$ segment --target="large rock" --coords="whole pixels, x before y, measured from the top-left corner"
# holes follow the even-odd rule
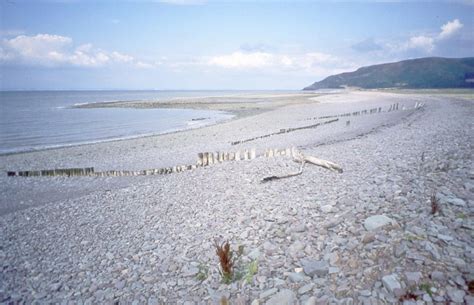
[[[449,289],[448,288],[447,293],[451,301],[458,303],[464,303],[464,300],[465,292],[461,290],[455,289]]]
[[[387,225],[395,225],[396,221],[384,215],[375,215],[367,218],[364,222],[364,226],[366,230],[371,231],[378,229]]]
[[[269,299],[266,303],[266,305],[291,305],[295,304],[295,296],[294,292],[288,289],[282,289],[282,290]]]
[[[398,277],[396,274],[393,274],[385,276],[382,279],[383,284],[386,289],[393,294],[397,291],[395,290],[399,290],[401,289],[401,285],[399,281]]]
[[[301,262],[304,272],[309,276],[313,276],[315,275],[321,277],[327,275],[329,270],[329,264],[325,261],[319,261],[308,259],[302,259]]]

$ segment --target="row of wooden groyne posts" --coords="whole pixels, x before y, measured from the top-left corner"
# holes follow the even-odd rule
[[[170,167],[135,171],[121,170],[114,170],[95,172],[93,167],[40,170],[22,171],[7,171],[7,176],[14,177],[18,176],[22,177],[55,176],[96,176],[100,177],[113,176],[130,176],[159,175],[177,173],[215,164],[230,161],[250,160],[254,159],[258,156],[263,156],[269,158],[283,156],[296,157],[299,153],[297,149],[295,147],[282,149],[266,149],[262,154],[258,155],[255,148],[242,150],[231,152],[208,152],[198,153],[198,159],[196,164],[190,165],[182,165]],[[277,132],[249,139],[232,142],[231,144],[235,145],[275,135],[304,129],[315,128],[322,125],[333,123],[339,121],[339,118],[302,127],[283,129]],[[381,112],[381,107],[373,109],[338,115],[321,117],[319,118],[330,118]],[[389,112],[400,109],[398,103],[390,105]],[[424,103],[417,102],[413,109],[418,109],[424,106]],[[402,110],[407,110],[403,105]]]
[[[298,152],[296,148],[276,149],[267,149],[261,155],[257,155],[257,150],[254,148],[231,152],[208,152],[198,153],[197,163],[192,165],[185,165],[162,168],[135,171],[121,170],[115,170],[95,172],[93,167],[81,168],[72,168],[45,170],[19,171],[8,171],[7,176],[13,177],[17,176],[22,177],[32,177],[45,176],[49,177],[56,176],[64,176],[68,177],[75,176],[95,176],[99,177],[116,176],[134,176],[155,175],[159,175],[177,173],[196,169],[202,167],[229,161],[253,160],[259,156],[270,158],[280,156],[287,156],[292,157],[297,156]]]
[[[344,114],[330,115],[310,118],[306,120],[322,119],[325,119],[343,117],[355,116],[371,114],[381,113],[383,112],[382,107],[375,107],[377,108],[373,108],[365,110],[352,112],[342,113]],[[387,111],[388,112],[396,111],[399,110],[399,103],[395,103],[390,105]],[[418,102],[417,101],[413,109],[417,109],[424,106],[424,103]],[[402,105],[400,110],[407,110],[408,108]]]
[[[358,116],[360,115],[380,113],[382,112],[382,107],[377,107],[379,108],[375,108],[354,112],[345,113],[341,114],[309,118],[305,120],[324,119],[332,119],[327,121],[326,121],[304,126],[292,128],[282,129],[279,131],[263,135],[241,140],[231,142],[230,144],[234,146],[252,141],[261,139],[273,136],[287,133],[300,130],[306,129],[310,129],[329,124],[333,123],[338,122],[340,117]],[[387,112],[390,112],[399,110],[399,103],[391,104]],[[423,106],[424,104],[416,102],[414,109],[417,109]],[[350,121],[346,121],[346,126],[350,126]],[[402,105],[402,110],[407,110],[407,108]]]
[[[291,128],[285,129],[280,129],[280,131],[279,131],[264,135],[237,141],[231,142],[231,145],[236,145],[252,141],[269,137],[276,135],[278,135],[295,131],[299,130],[315,128],[319,126],[333,123],[339,121],[339,119],[337,118],[331,120],[314,124],[305,126]]]

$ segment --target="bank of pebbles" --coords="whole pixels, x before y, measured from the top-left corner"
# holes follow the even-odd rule
[[[3,215],[0,219],[0,262],[2,270],[0,277],[0,303],[47,303],[196,304],[219,303],[224,297],[232,304],[327,304],[440,303],[474,303],[467,286],[473,279],[473,212],[474,172],[472,164],[474,108],[472,102],[459,99],[426,96],[426,107],[403,118],[396,124],[378,128],[364,135],[326,145],[318,142],[299,146],[304,153],[337,162],[345,169],[341,175],[309,164],[301,176],[260,184],[262,177],[297,170],[297,164],[286,158],[259,158],[246,162],[229,162],[185,173],[153,177],[127,188],[97,191],[92,194]],[[258,272],[247,282],[244,278],[225,285],[221,281],[213,242],[228,240],[235,251],[242,245],[243,253],[236,265],[244,271],[251,261],[258,261]],[[435,193],[441,210],[432,216],[430,198]]]

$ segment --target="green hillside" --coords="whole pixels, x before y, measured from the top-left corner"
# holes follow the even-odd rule
[[[347,86],[352,87],[357,87],[369,89],[380,88],[474,88],[474,57],[454,59],[456,58],[440,58],[432,57],[430,58],[423,58],[370,66],[360,68],[353,72],[344,73],[330,76],[323,80],[305,88],[302,90],[311,90],[331,88],[339,88]]]

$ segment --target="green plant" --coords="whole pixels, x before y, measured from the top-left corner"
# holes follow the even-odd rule
[[[432,286],[428,283],[423,283],[419,285],[419,289],[424,291],[428,294],[429,294],[431,298],[432,294],[431,288]]]
[[[207,279],[208,275],[209,269],[206,265],[202,264],[199,264],[198,269],[199,270],[196,276],[196,277],[199,281],[203,281]]]
[[[246,269],[245,277],[245,281],[248,285],[249,284],[252,282],[254,276],[257,274],[258,270],[258,264],[257,260],[252,260],[248,265]]]
[[[233,252],[230,245],[228,241],[224,242],[220,244],[215,240],[214,246],[216,250],[216,253],[219,259],[219,266],[220,264],[219,272],[222,278],[222,281],[227,284],[231,283],[233,281],[239,281],[243,279],[246,283],[250,284],[252,282],[253,278],[258,271],[258,264],[257,260],[254,260],[245,265],[242,262],[242,256],[244,252],[244,245],[239,245],[237,249],[236,253]],[[206,278],[207,276],[207,268],[206,270]]]
[[[411,233],[406,233],[404,237],[406,240],[411,241],[420,240],[424,240],[425,238],[421,236],[416,235]]]

